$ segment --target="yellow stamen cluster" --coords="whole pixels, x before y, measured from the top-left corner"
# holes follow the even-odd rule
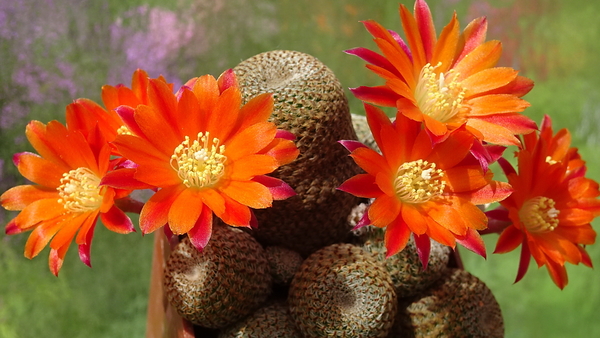
[[[224,173],[227,157],[223,154],[225,150],[225,145],[219,145],[220,140],[213,137],[209,143],[209,132],[204,133],[200,132],[197,136],[196,140],[191,141],[187,135],[184,141],[175,148],[174,153],[171,157],[171,166],[178,174],[184,185],[188,187],[202,188],[212,186],[217,183]]]
[[[62,204],[67,211],[74,212],[88,212],[98,209],[102,203],[102,196],[100,193],[100,178],[95,175],[89,168],[81,167],[63,174],[63,178],[60,179],[61,185],[57,188],[60,198],[58,202]]]
[[[555,208],[555,200],[542,196],[538,196],[525,202],[519,212],[519,218],[525,226],[528,231],[532,233],[542,233],[552,231],[557,227],[559,223],[558,216],[560,211]]]
[[[552,165],[558,163],[557,161],[553,160],[551,156],[547,156],[545,159],[546,162]]]
[[[435,67],[428,63],[422,68],[415,91],[415,97],[418,107],[422,113],[427,115],[442,123],[448,122],[456,116],[462,107],[465,95],[465,89],[457,79],[461,75],[453,69],[445,73],[436,74],[435,69],[441,66],[440,62]]]
[[[436,169],[436,164],[419,159],[415,161],[403,163],[399,168],[394,182],[395,192],[399,199],[406,203],[424,203],[442,194],[447,183],[443,180],[444,172],[440,169]]]
[[[123,125],[117,129],[117,134],[120,135],[133,135],[133,134],[127,126]]]

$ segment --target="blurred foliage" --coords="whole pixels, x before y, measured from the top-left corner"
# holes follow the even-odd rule
[[[217,75],[252,55],[272,49],[292,49],[315,55],[337,74],[344,87],[381,84],[381,80],[365,69],[363,61],[341,51],[358,46],[376,48],[360,21],[373,18],[390,29],[401,31],[397,1],[385,0],[366,1],[356,0],[315,1],[301,0],[162,0],[50,1],[0,0],[0,192],[23,182],[10,160],[13,153],[32,150],[24,136],[24,126],[30,119],[64,121],[64,106],[79,96],[99,101],[101,85],[128,83],[135,68],[146,69],[152,77],[162,74],[177,87],[190,78],[203,74]],[[27,234],[0,237],[0,337],[139,337],[144,336],[152,241],[137,234],[117,235],[98,225],[92,251],[93,270],[80,263],[75,249],[71,249],[59,278],[52,277],[47,267],[47,249],[31,262],[23,258],[22,253]],[[515,67],[536,81],[536,88],[526,97],[533,105],[525,112],[539,122],[544,114],[551,115],[556,130],[565,127],[572,131],[574,144],[588,162],[590,177],[600,181],[600,76],[600,66],[595,62],[600,52],[600,22],[596,17],[600,3],[582,0],[429,0],[438,32],[456,10],[462,26],[478,16],[487,15],[489,24],[488,39],[501,39],[505,50],[500,64]],[[570,282],[564,292],[555,288],[544,267],[538,271],[533,264],[523,281],[512,286],[518,265],[518,251],[503,255],[492,255],[496,237],[486,238],[489,256],[487,261],[461,250],[467,269],[489,285],[502,305],[508,337],[600,337],[600,325],[596,320],[596,310],[600,305],[600,272],[577,266],[568,266]],[[348,94],[353,113],[363,113],[362,104]],[[594,245],[588,250],[594,262],[600,261],[600,249]],[[13,214],[0,211],[0,225],[4,225]],[[413,0],[402,0],[410,9]]]

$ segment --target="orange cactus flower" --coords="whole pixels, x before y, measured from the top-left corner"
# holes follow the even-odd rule
[[[124,105],[135,107],[140,104],[148,104],[148,100],[147,89],[149,81],[148,75],[144,70],[138,69],[133,73],[131,88],[121,85],[114,86],[106,85],[102,87],[102,100],[106,108],[104,108],[92,100],[81,98],[76,100],[71,104],[67,106],[66,115],[66,119],[67,125],[71,128],[77,128],[84,131],[91,131],[97,126],[105,136],[108,142],[112,142],[118,133],[130,133],[123,123],[121,119],[115,111],[119,106]],[[162,82],[167,83],[163,76],[156,79]]]
[[[357,98],[377,105],[395,107],[407,117],[416,121],[422,121],[431,134],[440,138],[463,124],[480,140],[500,145],[520,145],[516,135],[529,133],[536,129],[535,123],[520,113],[530,104],[520,98],[531,90],[534,82],[520,75],[512,68],[495,66],[501,55],[502,47],[499,41],[485,41],[487,22],[485,18],[474,19],[461,34],[456,14],[437,38],[430,9],[424,0],[416,0],[413,16],[405,6],[400,5],[400,17],[408,44],[396,33],[371,20],[364,22],[365,27],[372,35],[383,55],[364,48],[351,49],[346,52],[357,56],[368,62],[367,68],[387,81],[383,86],[355,88],[351,90]]]
[[[114,142],[120,153],[137,165],[133,178],[159,188],[143,207],[140,216],[140,226],[143,233],[150,233],[167,224],[174,234],[188,234],[193,244],[201,250],[211,237],[213,213],[227,224],[234,226],[253,226],[255,221],[250,208],[265,208],[271,206],[273,200],[286,198],[295,194],[292,188],[280,180],[265,175],[294,160],[299,153],[293,141],[293,134],[277,129],[275,124],[267,121],[273,111],[273,100],[270,94],[259,95],[241,107],[241,94],[233,71],[229,70],[221,75],[218,80],[208,75],[191,80],[175,95],[164,82],[151,79],[148,86],[148,104],[135,107],[121,106],[117,111],[133,135],[119,134]],[[104,182],[109,185],[127,184],[128,176],[118,177],[119,171]]]
[[[6,225],[6,233],[10,235],[32,230],[25,247],[25,256],[31,259],[36,256],[50,243],[49,268],[54,275],[58,275],[68,249],[74,237],[79,247],[79,258],[90,267],[90,248],[96,222],[99,217],[109,230],[119,233],[127,233],[135,231],[131,220],[115,205],[115,201],[128,195],[130,191],[117,189],[100,185],[101,178],[118,163],[110,159],[110,147],[97,128],[87,139],[80,130],[68,128],[55,120],[46,125],[37,121],[31,121],[26,128],[26,136],[39,155],[27,152],[17,154],[12,158],[20,173],[35,184],[16,186],[3,193],[0,197],[0,203],[6,210],[21,210],[19,214]]]
[[[443,141],[433,144],[429,135],[420,122],[412,120],[399,113],[394,123],[379,109],[365,104],[367,119],[374,138],[382,153],[380,154],[356,141],[340,141],[351,153],[351,157],[366,173],[354,176],[342,184],[339,189],[360,197],[375,199],[358,226],[369,224],[379,227],[386,227],[385,242],[388,257],[403,250],[412,232],[424,267],[428,264],[430,238],[454,249],[456,242],[485,257],[485,248],[478,231],[487,228],[487,217],[476,205],[495,202],[506,198],[512,191],[507,183],[493,181],[491,171],[484,173],[478,161],[469,153],[475,138],[463,128],[457,128]]]
[[[520,261],[516,281],[521,280],[527,271],[532,255],[539,267],[545,265],[554,283],[562,289],[568,284],[565,262],[593,266],[584,246],[595,243],[596,233],[591,226],[591,221],[600,214],[600,207],[598,183],[585,177],[586,168],[575,148],[570,147],[570,134],[565,128],[553,135],[550,118],[545,116],[539,137],[535,132],[524,136],[524,148],[517,153],[518,163],[518,172],[504,159],[498,160],[515,192],[510,197],[501,202],[501,207],[487,214],[498,224],[504,223],[504,227],[495,230],[501,233],[496,246],[495,253],[507,253],[522,245]]]

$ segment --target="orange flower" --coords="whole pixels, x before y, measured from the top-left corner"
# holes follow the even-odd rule
[[[135,107],[140,104],[148,104],[147,88],[149,81],[148,75],[145,71],[138,69],[133,73],[131,89],[123,85],[112,86],[106,85],[102,87],[102,100],[106,108],[102,107],[92,100],[81,98],[76,100],[71,104],[67,106],[66,115],[66,119],[67,125],[71,128],[77,128],[83,131],[89,132],[94,129],[97,125],[105,136],[108,142],[112,142],[118,133],[128,133],[130,132],[124,125],[116,110],[119,106],[124,105]],[[166,83],[166,80],[161,76],[156,80]]]
[[[118,233],[128,233],[134,231],[133,222],[114,204],[115,200],[127,196],[130,192],[99,185],[104,174],[114,166],[116,162],[110,160],[110,147],[97,129],[86,138],[80,130],[69,128],[54,120],[45,125],[37,121],[33,121],[28,124],[26,131],[27,138],[40,155],[25,152],[17,154],[12,158],[20,173],[35,184],[17,186],[10,189],[0,196],[0,203],[6,210],[22,210],[19,214],[6,225],[6,234],[13,234],[32,230],[25,247],[25,257],[32,259],[49,243],[50,247],[49,266],[52,273],[57,276],[73,237],[79,246],[79,258],[90,267],[90,248],[95,225],[99,216],[108,229]]]
[[[476,205],[498,201],[509,195],[511,191],[509,184],[491,181],[492,171],[484,173],[476,159],[469,153],[474,140],[473,135],[462,128],[457,128],[444,140],[434,145],[421,123],[412,120],[399,113],[394,123],[379,109],[365,104],[368,123],[382,155],[356,141],[341,141],[351,152],[351,157],[367,173],[354,176],[342,184],[339,189],[360,197],[375,199],[359,225],[372,224],[379,227],[386,227],[385,241],[388,257],[402,250],[413,232],[423,266],[427,266],[430,238],[454,248],[457,242],[485,257],[484,245],[477,231],[487,228],[487,217]]]
[[[408,44],[395,32],[389,31],[375,21],[369,20],[364,23],[383,55],[364,48],[350,49],[347,53],[358,56],[369,63],[366,67],[387,81],[385,86],[352,88],[356,97],[366,102],[384,106],[396,107],[407,117],[416,121],[423,121],[426,127],[434,136],[441,137],[464,124],[479,140],[501,145],[520,145],[516,134],[526,134],[536,129],[535,123],[519,113],[530,105],[520,98],[532,89],[533,81],[518,75],[516,70],[506,67],[494,67],[501,55],[501,44],[498,40],[485,42],[487,22],[484,17],[473,21],[460,33],[459,23],[455,15],[437,38],[429,8],[424,0],[416,0],[413,16],[402,4],[400,8],[400,16]]]
[[[591,260],[583,246],[595,243],[596,232],[592,228],[590,222],[600,214],[600,206],[598,184],[592,180],[584,177],[586,168],[575,148],[570,148],[570,134],[565,128],[553,135],[550,118],[545,116],[539,138],[535,132],[524,136],[524,148],[517,153],[518,163],[518,172],[504,159],[498,160],[515,192],[501,203],[501,207],[489,213],[497,220],[507,222],[498,240],[495,253],[507,253],[522,245],[521,257],[516,282],[522,279],[528,268],[532,255],[539,267],[545,265],[555,284],[562,289],[568,284],[565,262],[592,266]]]
[[[228,70],[218,80],[208,75],[190,81],[175,95],[163,81],[149,80],[148,91],[149,105],[140,105],[136,107],[121,106],[117,111],[133,134],[129,135],[123,134],[117,136],[114,143],[125,157],[137,164],[133,178],[161,189],[143,206],[140,216],[140,227],[144,233],[150,233],[167,224],[174,234],[187,234],[197,248],[202,249],[207,243],[211,235],[213,213],[227,224],[234,226],[248,226],[255,222],[250,208],[265,208],[271,206],[273,200],[286,198],[294,194],[293,190],[281,180],[266,176],[282,165],[292,161],[299,155],[291,133],[275,129],[275,125],[267,121],[273,110],[273,100],[270,94],[259,95],[241,107],[241,96],[233,70]],[[118,171],[105,184],[119,183]]]

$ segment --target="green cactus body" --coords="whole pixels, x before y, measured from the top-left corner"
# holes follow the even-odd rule
[[[387,258],[385,257],[387,252],[384,241],[384,230],[379,228],[369,226],[359,238],[359,245],[364,249],[377,257],[384,265],[390,274],[392,281],[397,293],[398,297],[407,297],[425,289],[431,285],[443,275],[446,271],[452,249],[435,241],[431,240],[431,249],[427,268],[423,269],[413,238],[410,239],[405,249],[398,253]]]
[[[443,277],[430,288],[413,297],[400,299],[397,319],[389,338],[452,337],[494,338],[504,337],[504,326],[500,307],[492,293],[483,282],[465,270],[459,269],[449,269]]]
[[[259,309],[246,318],[227,329],[222,330],[218,338],[273,338],[279,337],[284,338],[303,338],[297,330],[293,322],[288,313],[288,308],[286,304],[282,302],[275,302]]]
[[[258,242],[248,234],[239,229],[215,224],[210,241],[202,252],[198,251],[186,237],[175,247],[166,264],[164,284],[168,300],[182,317],[199,326],[210,328],[222,328],[237,321],[250,314],[264,302],[271,292],[272,279],[264,250]]]
[[[300,331],[306,338],[317,337],[386,337],[393,323],[397,308],[397,298],[388,273],[374,257],[359,247],[346,243],[330,245],[314,253],[306,259],[292,281],[288,296],[291,315]]]
[[[315,58],[307,54],[293,51],[269,51],[255,56],[242,62],[233,69],[237,77],[245,102],[260,93],[273,93],[275,104],[271,119],[279,128],[292,132],[296,137],[295,142],[300,151],[298,158],[293,162],[278,169],[273,175],[285,181],[296,191],[297,195],[282,201],[275,201],[272,208],[255,211],[260,225],[254,235],[264,244],[283,246],[307,255],[324,246],[342,241],[348,234],[346,218],[350,211],[358,202],[358,198],[335,189],[344,181],[360,172],[343,147],[338,144],[339,140],[357,140],[343,88],[331,70]]]

